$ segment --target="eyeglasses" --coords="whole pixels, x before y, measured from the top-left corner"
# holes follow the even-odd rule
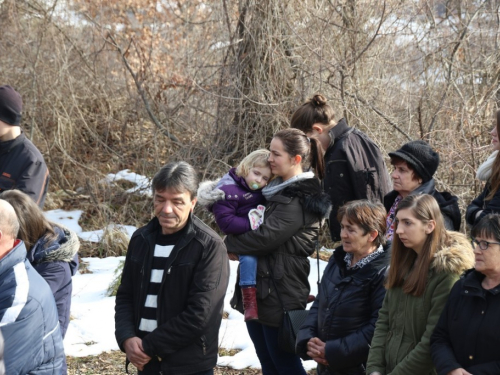
[[[487,250],[490,244],[496,244],[500,245],[500,242],[489,242],[484,240],[478,241],[476,239],[472,238],[472,243],[473,247],[477,247],[477,246],[482,250]]]

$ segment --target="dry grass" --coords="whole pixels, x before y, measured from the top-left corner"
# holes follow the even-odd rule
[[[125,357],[123,353],[119,351],[105,352],[97,356],[81,357],[67,357],[68,365],[68,375],[112,375],[125,373]],[[261,374],[261,371],[256,369],[251,369],[237,370],[224,367],[216,367],[214,371],[214,375],[254,375]],[[235,351],[229,351],[221,350],[219,354],[222,355],[234,355]],[[310,370],[308,374],[316,374],[315,370]],[[133,366],[129,364],[129,371],[132,373]]]

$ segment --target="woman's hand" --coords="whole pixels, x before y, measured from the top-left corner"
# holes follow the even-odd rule
[[[467,371],[466,370],[462,368],[459,368],[449,372],[447,375],[473,375]]]
[[[230,260],[234,261],[238,261],[239,259],[238,255],[233,253],[229,253],[228,251],[228,256]]]
[[[312,359],[318,363],[323,365],[328,366],[328,363],[325,358],[325,349],[326,345],[323,341],[316,337],[314,337],[309,340],[307,344],[307,355],[312,358]]]

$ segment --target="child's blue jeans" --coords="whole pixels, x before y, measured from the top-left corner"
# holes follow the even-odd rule
[[[245,255],[239,255],[240,269],[240,280],[239,284],[241,287],[246,286],[256,286],[257,261],[257,257],[253,256]]]

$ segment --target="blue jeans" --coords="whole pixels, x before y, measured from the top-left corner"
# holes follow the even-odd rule
[[[282,351],[278,346],[278,328],[266,326],[255,321],[246,322],[248,331],[254,345],[258,357],[262,367],[262,375],[306,375],[300,359],[297,355]]]
[[[256,286],[257,261],[257,257],[253,256],[245,255],[239,255],[240,271],[240,279],[239,286]]]

